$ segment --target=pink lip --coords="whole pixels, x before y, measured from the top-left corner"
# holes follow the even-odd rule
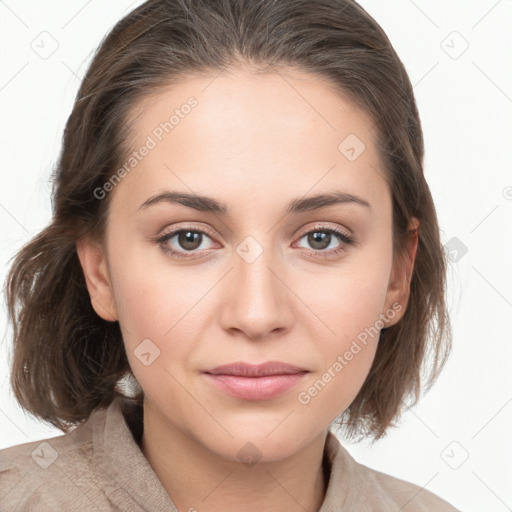
[[[253,365],[240,362],[219,366],[204,373],[213,384],[230,395],[235,397],[254,401],[270,399],[286,391],[297,384],[309,371],[299,367],[276,361],[271,361],[258,365]]]

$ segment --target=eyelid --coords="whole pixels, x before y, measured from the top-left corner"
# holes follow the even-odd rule
[[[306,234],[310,233],[312,231],[316,230],[320,231],[323,230],[327,231],[328,230],[332,230],[347,237],[352,239],[354,241],[356,240],[356,236],[349,230],[345,228],[335,225],[330,226],[327,222],[318,222],[304,228],[299,231],[298,238],[300,238]]]
[[[341,241],[341,246],[337,248],[326,251],[302,248],[306,252],[317,257],[324,258],[333,257],[340,253],[345,252],[350,245],[355,245],[359,238],[349,230],[337,226],[330,226],[324,222],[318,222],[311,226],[304,227],[295,238],[294,244],[306,235],[316,231],[321,231],[333,233]],[[186,223],[183,225],[177,225],[165,230],[152,240],[159,244],[165,251],[175,255],[178,258],[192,259],[197,258],[201,258],[201,254],[208,254],[213,250],[209,249],[205,249],[201,251],[195,251],[187,253],[182,251],[169,248],[164,249],[163,244],[181,232],[186,231],[193,231],[205,234],[216,243],[216,236],[209,227],[203,226],[199,227]]]
[[[188,231],[203,232],[209,236],[210,238],[215,239],[216,237],[215,233],[211,229],[206,226],[202,225],[193,225],[185,223],[183,225],[177,224],[179,225],[173,225],[172,227],[166,228],[156,237],[160,238],[172,234],[176,234],[181,231]]]
[[[325,230],[332,229],[333,231],[343,235],[355,241],[358,239],[355,234],[345,228],[341,228],[338,226],[330,226],[324,222],[318,222],[310,226],[303,227],[295,237],[298,239],[316,229],[319,230]],[[203,232],[207,234],[210,238],[215,239],[216,237],[215,232],[205,225],[196,226],[186,223],[183,225],[173,225],[170,229],[165,229],[159,234],[157,238],[161,238],[170,234],[177,234],[177,232],[184,230]]]

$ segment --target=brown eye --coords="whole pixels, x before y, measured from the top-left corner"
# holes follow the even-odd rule
[[[316,250],[323,250],[327,248],[330,244],[332,236],[332,233],[318,231],[314,231],[307,234],[307,240],[311,247]]]
[[[202,233],[193,231],[187,231],[181,231],[177,233],[177,240],[180,247],[188,251],[196,250],[201,244],[202,238]]]
[[[308,252],[314,256],[318,256],[325,258],[338,255],[346,251],[346,246],[355,243],[355,236],[351,236],[336,228],[330,227],[317,227],[303,234],[298,240],[306,239]],[[336,239],[341,243],[331,249],[327,250],[332,243],[336,243]]]
[[[212,247],[201,247],[211,236],[205,231],[199,229],[181,228],[169,232],[156,239],[156,241],[160,246],[164,252],[171,254],[177,257],[189,258],[199,256],[201,252],[208,251]]]

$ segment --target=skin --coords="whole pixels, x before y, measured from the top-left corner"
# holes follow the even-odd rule
[[[145,394],[142,450],[179,510],[318,511],[324,498],[327,480],[322,468],[322,456],[329,424],[349,406],[365,381],[375,355],[378,337],[370,338],[366,346],[306,405],[299,402],[297,393],[308,389],[349,348],[353,340],[397,303],[405,306],[384,324],[390,326],[402,318],[409,293],[409,281],[416,253],[417,239],[409,243],[406,263],[392,267],[392,198],[374,142],[374,122],[329,84],[314,76],[296,70],[258,76],[245,67],[225,73],[191,77],[146,99],[134,107],[132,121],[134,149],[140,147],[154,128],[193,95],[199,103],[111,192],[105,247],[85,238],[76,244],[95,311],[107,321],[119,320],[130,365]],[[283,361],[310,370],[298,387],[267,401],[246,401],[230,396],[211,386],[201,371],[235,361],[259,363],[271,360]],[[182,205],[163,202],[139,209],[148,198],[166,190],[204,194],[226,203],[231,211],[227,216],[197,211]],[[347,202],[296,215],[283,214],[290,199],[338,190],[359,195],[371,204],[370,208]],[[165,253],[155,238],[185,224],[188,229],[210,229],[214,236],[205,235],[192,252],[201,257],[185,259]],[[358,237],[356,243],[349,246],[332,234],[330,244],[314,244],[306,234],[334,226]],[[348,160],[337,147],[348,134],[355,134],[367,147],[355,161]],[[143,365],[134,352],[146,338],[161,352],[149,366]],[[261,255],[249,264],[236,250],[249,235],[262,249]],[[248,442],[255,444],[261,458],[248,468],[236,454]],[[177,235],[166,244],[187,255]],[[323,259],[322,253],[343,246],[345,251]]]

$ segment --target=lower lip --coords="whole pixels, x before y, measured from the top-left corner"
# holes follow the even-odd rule
[[[307,372],[285,375],[273,375],[258,377],[247,377],[228,375],[219,375],[205,374],[214,385],[228,394],[232,396],[246,400],[254,401],[258,401],[271,399],[281,394],[295,386],[303,379]]]

